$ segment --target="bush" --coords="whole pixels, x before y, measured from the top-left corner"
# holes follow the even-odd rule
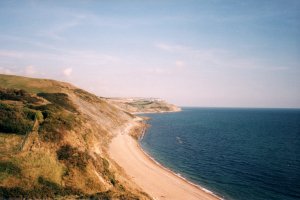
[[[36,111],[25,107],[23,110],[25,115],[27,119],[34,121],[36,116]]]
[[[25,189],[19,187],[15,187],[9,188],[0,186],[0,199],[50,199],[48,198],[53,199],[58,196],[75,195],[82,195],[82,193],[80,190],[69,187],[62,187],[55,183],[45,179],[46,178],[40,177],[38,179],[38,183],[42,185],[40,187],[36,187],[30,190],[23,190]]]
[[[113,199],[113,192],[109,190],[105,192],[102,192],[86,196],[80,197],[80,199],[84,199],[97,200],[108,200]]]
[[[21,173],[21,169],[17,166],[12,163],[13,162],[4,161],[0,161],[0,173],[5,173],[13,175],[20,175]]]
[[[40,176],[38,179],[38,183],[42,185],[50,190],[54,192],[54,194],[57,194],[61,193],[62,190],[61,186],[44,178]]]
[[[31,131],[33,124],[33,115],[34,115],[32,111],[27,109],[23,109],[17,106],[10,105],[2,103],[0,103],[0,132],[7,133],[15,133],[20,135],[24,135],[28,132]]]
[[[81,196],[78,198],[81,199],[100,200],[109,200],[113,199],[126,200],[137,200],[141,199],[137,196],[128,192],[128,193],[119,194],[114,191],[110,190],[108,190],[108,191],[96,193],[96,194]]]
[[[23,198],[23,197],[25,193],[25,192],[22,188],[18,187],[8,188],[0,186],[0,198],[6,199],[13,198]]]
[[[45,105],[38,105],[40,106],[32,105],[28,106],[29,108],[41,111],[42,113],[45,112],[54,112],[52,113],[61,112],[62,110],[62,108],[54,104],[47,104]],[[46,118],[45,115],[44,118]]]
[[[67,112],[61,107],[57,105],[53,104],[45,104],[47,105],[35,106],[31,105],[30,108],[37,110],[38,119],[42,118],[39,128],[39,133],[41,137],[42,140],[48,142],[58,142],[62,140],[66,132],[73,129],[78,124],[76,120],[75,115],[74,113]]]
[[[82,170],[84,170],[87,164],[90,157],[87,152],[83,152],[78,150],[78,149],[67,144],[68,145],[61,146],[59,150],[56,151],[58,160],[64,161],[67,165],[69,165],[73,167],[77,167]]]
[[[88,102],[96,102],[98,101],[99,103],[100,98],[99,98],[95,95],[81,89],[75,89],[73,90],[75,94],[76,94],[82,99]]]
[[[36,118],[40,124],[41,123],[44,121],[44,117],[41,111],[37,111],[36,114]]]
[[[113,174],[109,169],[109,162],[104,158],[102,158],[103,170],[103,174],[106,178],[107,179],[111,182],[111,184],[115,186],[118,182],[115,178],[114,172]]]
[[[20,101],[30,103],[36,103],[40,101],[38,98],[32,96],[24,90],[12,89],[6,89],[0,88],[0,100],[9,100]]]
[[[37,95],[46,99],[52,103],[57,105],[63,108],[72,112],[76,112],[77,111],[74,105],[69,99],[67,94],[63,93],[38,93]]]
[[[50,111],[43,111],[42,113],[45,120],[40,124],[39,133],[42,137],[43,140],[47,142],[58,142],[62,140],[65,133],[70,130],[76,125],[75,121],[75,117],[71,114],[61,112],[57,113],[54,113]]]

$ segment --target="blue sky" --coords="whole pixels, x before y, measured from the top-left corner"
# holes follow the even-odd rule
[[[300,1],[296,0],[190,0],[156,1],[130,0],[95,1],[91,0],[73,1],[0,1],[0,73],[55,79],[70,82],[100,96],[114,96],[159,97],[181,106],[262,107],[300,107]]]

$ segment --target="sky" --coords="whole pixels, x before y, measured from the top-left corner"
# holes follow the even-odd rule
[[[157,97],[181,106],[220,107],[283,107],[300,108],[300,0],[294,0],[142,0],[86,0],[34,1],[2,0],[0,6],[0,73],[52,79],[69,82],[100,96],[111,97]]]

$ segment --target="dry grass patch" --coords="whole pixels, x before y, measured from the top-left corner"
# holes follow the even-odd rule
[[[28,178],[32,180],[36,180],[39,178],[38,177],[42,176],[53,182],[60,184],[62,183],[62,178],[66,170],[65,166],[59,162],[58,161],[55,156],[56,155],[46,152],[41,152],[43,151],[39,152],[27,152],[20,155],[15,158],[14,157],[15,162],[22,170],[22,172],[23,176]]]
[[[17,134],[12,134],[0,133],[0,154],[4,155],[7,154],[14,154],[18,152],[24,136],[16,135]]]

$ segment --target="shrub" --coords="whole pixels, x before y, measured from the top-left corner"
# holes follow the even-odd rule
[[[32,105],[31,104],[30,108],[37,110],[37,115],[38,119],[40,118],[44,119],[40,121],[39,132],[41,139],[47,142],[58,142],[62,140],[66,132],[74,128],[78,124],[76,120],[75,115],[74,113],[67,112],[61,107],[57,105],[53,104],[47,104],[45,105],[36,106]]]
[[[33,121],[32,117],[33,115],[32,111],[26,110],[28,109],[23,109],[17,106],[10,105],[2,103],[0,103],[0,132],[7,133],[14,133],[18,134],[23,135],[30,131],[31,131],[33,125]]]
[[[25,192],[22,188],[18,187],[8,188],[0,186],[0,197],[4,199],[15,198],[22,198],[24,196]]]
[[[81,89],[75,89],[73,90],[75,94],[76,94],[82,99],[88,102],[96,102],[98,101],[99,103],[100,98],[99,98],[95,95]]]
[[[36,118],[40,124],[41,123],[44,121],[44,117],[41,111],[37,111],[36,114]]]
[[[105,178],[106,176],[106,180],[107,178],[111,183],[111,184],[115,186],[118,182],[115,178],[114,172],[113,174],[109,169],[109,162],[104,158],[102,158],[103,170],[103,174]]]
[[[36,116],[36,111],[25,107],[23,110],[25,115],[27,119],[34,121]]]
[[[57,105],[63,108],[72,112],[76,112],[77,111],[74,105],[69,99],[67,94],[63,93],[38,93],[37,95],[46,99],[52,103]]]
[[[7,161],[0,161],[0,173],[5,173],[13,175],[17,175],[21,174],[21,169],[17,166],[11,162]]]
[[[41,111],[42,112],[54,112],[52,113],[61,112],[62,110],[62,108],[54,104],[47,104],[43,105],[38,105],[40,106],[32,105],[28,106],[29,108]],[[45,116],[44,118],[46,118]]]
[[[75,195],[82,195],[82,193],[80,190],[69,187],[62,187],[55,183],[45,179],[46,178],[40,177],[38,179],[38,183],[42,185],[40,187],[36,187],[30,190],[24,190],[23,188],[17,187],[13,187],[9,188],[1,186],[0,187],[0,199],[50,199],[48,198],[53,199],[58,196]]]
[[[58,142],[63,139],[64,134],[69,130],[70,130],[76,125],[75,118],[72,114],[64,113],[62,112],[56,113],[49,111],[43,111],[42,113],[45,120],[40,124],[39,133],[42,137],[43,140],[49,142]]]
[[[55,183],[48,180],[47,180],[41,176],[38,179],[38,183],[42,185],[55,193],[55,194],[60,193],[61,193],[62,188],[61,187],[61,186]]]
[[[128,192],[127,193],[119,194],[114,191],[110,190],[108,190],[108,191],[96,193],[96,194],[81,196],[78,198],[80,199],[101,200],[105,200],[116,199],[123,200],[137,200],[141,199],[137,196]]]
[[[98,200],[109,200],[113,198],[113,192],[109,190],[105,192],[102,192],[86,196],[79,197],[81,198],[79,199],[83,199]]]
[[[9,100],[20,101],[30,103],[35,103],[41,101],[37,98],[32,96],[24,90],[12,89],[6,89],[0,88],[0,100]]]
[[[58,160],[64,161],[66,164],[74,167],[78,167],[79,169],[84,170],[87,164],[90,157],[87,152],[83,152],[78,150],[78,149],[67,144],[68,145],[61,146],[59,150],[56,151]]]

